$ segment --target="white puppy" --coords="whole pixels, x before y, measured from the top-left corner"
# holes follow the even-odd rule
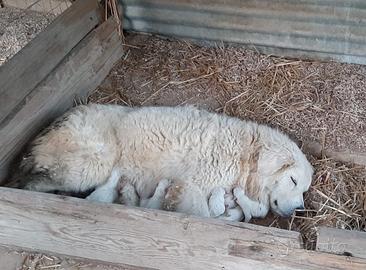
[[[254,217],[264,217],[270,209],[282,216],[290,216],[296,208],[303,208],[303,194],[310,186],[313,170],[310,164],[297,145],[281,132],[266,126],[189,107],[153,107],[133,108],[111,105],[90,105],[76,107],[37,138],[31,146],[29,153],[23,160],[21,167],[23,172],[22,179],[29,180],[22,186],[28,189],[42,191],[60,190],[77,192],[114,183],[121,177],[128,179],[134,186],[141,200],[152,196],[160,179],[171,179],[182,184],[183,190],[188,192],[181,192],[179,203],[173,206],[182,206],[189,213],[206,216],[208,210],[204,207],[212,191],[219,186],[229,191],[236,186],[242,187],[242,192],[235,194],[245,204],[247,213]]]
[[[140,206],[146,208],[174,211],[185,213],[197,214],[198,211],[200,216],[218,218],[233,221],[240,221],[244,218],[242,209],[240,208],[238,212],[238,206],[232,193],[227,193],[224,188],[220,187],[214,188],[206,204],[197,204],[193,202],[202,202],[201,196],[195,197],[195,193],[190,190],[186,190],[185,194],[189,196],[188,205],[185,199],[181,197],[183,192],[183,186],[175,183],[171,186],[171,181],[164,179],[159,182],[152,197],[148,199],[140,199],[133,185],[127,181],[121,181],[119,185],[119,195],[116,202],[130,206]],[[239,188],[236,188],[237,192],[243,191]],[[248,215],[246,221],[249,221],[250,217]],[[96,199],[89,196],[88,199]],[[107,197],[102,196],[102,200]],[[194,210],[191,212],[192,205]]]

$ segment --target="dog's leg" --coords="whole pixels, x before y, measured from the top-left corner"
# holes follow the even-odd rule
[[[245,222],[249,222],[252,217],[263,217],[268,211],[268,207],[257,201],[255,201],[246,196],[243,189],[238,187],[234,188],[233,193],[236,198],[237,204],[242,208],[245,218]]]
[[[221,187],[218,187],[214,189],[213,190],[209,199],[209,200],[208,204],[210,213],[210,217],[217,217],[225,213],[225,189]]]
[[[140,203],[140,206],[145,208],[156,209],[162,209],[162,207],[166,193],[167,193],[167,189],[171,184],[170,180],[164,179],[162,180],[161,180],[156,188],[154,193],[152,197],[148,199],[142,199]]]
[[[106,183],[96,188],[96,190],[89,195],[86,199],[89,200],[93,201],[109,203],[113,203],[116,199],[118,196],[117,186],[121,176],[121,174],[118,169],[114,169]]]
[[[229,209],[227,209],[225,213],[219,216],[218,215],[218,219],[221,219],[229,221],[235,221],[239,222],[243,220],[244,219],[244,215],[243,211],[240,206],[237,206],[237,207]]]
[[[56,183],[53,181],[47,176],[46,176],[39,174],[34,174],[36,175],[31,175],[24,179],[28,180],[27,181],[26,184],[22,183],[20,183],[19,187],[28,190],[42,192],[47,192],[54,191],[58,189],[63,189],[64,187],[60,184]]]

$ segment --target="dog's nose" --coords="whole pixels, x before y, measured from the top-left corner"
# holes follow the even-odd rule
[[[304,208],[305,210],[304,205],[302,205],[297,207],[296,206],[295,210],[304,210]]]

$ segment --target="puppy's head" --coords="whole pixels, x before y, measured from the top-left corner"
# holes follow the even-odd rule
[[[269,203],[272,211],[281,216],[286,217],[291,216],[294,211],[297,210],[304,209],[303,193],[309,189],[311,182],[313,173],[313,169],[303,153],[296,146],[281,153],[274,154],[270,159],[267,159],[267,164],[264,164],[267,168],[268,181],[266,185]]]

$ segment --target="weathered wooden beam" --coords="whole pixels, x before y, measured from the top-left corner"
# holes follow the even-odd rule
[[[6,176],[8,175],[9,165],[27,142],[42,128],[71,107],[75,96],[84,96],[96,88],[107,75],[114,64],[123,54],[121,42],[116,30],[116,26],[114,21],[111,19],[93,31],[81,42],[75,47],[72,51],[27,97],[26,102],[22,103],[18,108],[11,120],[2,125],[0,132],[0,182],[5,180]]]
[[[344,254],[355,257],[366,259],[366,232],[354,231],[345,230],[333,228],[325,227],[321,227],[318,229],[317,244],[316,249],[319,251],[332,253],[337,254]]]
[[[0,68],[0,128],[14,117],[18,109],[18,107],[27,102],[26,97],[33,89],[37,85],[52,71],[71,50],[77,44],[100,22],[100,12],[97,0],[79,0],[68,9],[61,15],[54,20],[50,25]]]
[[[299,248],[299,233],[249,224],[227,223],[219,220],[194,218],[182,214],[136,208],[130,208],[114,204],[99,204],[80,199],[12,189],[0,188],[0,245],[10,246],[67,256],[91,259],[124,266],[152,269],[266,269],[366,269],[366,260],[330,254],[307,251]]]
[[[351,163],[363,166],[366,166],[366,153],[362,152],[357,152],[348,150],[338,151],[333,150],[329,149],[324,149],[322,145],[320,143],[313,141],[305,141],[300,143],[304,152],[313,155],[313,156],[321,158],[323,155],[340,162]]]

